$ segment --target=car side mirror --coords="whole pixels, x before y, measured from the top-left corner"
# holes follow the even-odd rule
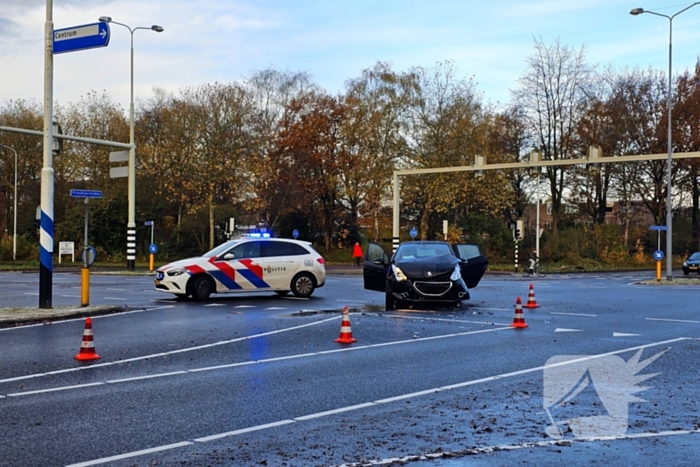
[[[222,259],[225,260],[230,260],[235,259],[235,254],[231,253],[226,253],[223,257]]]

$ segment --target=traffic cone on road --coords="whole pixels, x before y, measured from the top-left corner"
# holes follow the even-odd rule
[[[96,352],[94,346],[93,333],[92,326],[90,317],[86,317],[85,326],[83,334],[83,337],[79,353],[73,358],[82,361],[96,360],[101,358]]]
[[[526,328],[529,326],[525,322],[524,316],[523,314],[521,300],[520,296],[517,296],[516,301],[514,319],[510,327],[519,328]]]
[[[348,308],[346,305],[343,310],[341,326],[339,338],[335,339],[335,342],[346,344],[356,342],[352,335],[351,326],[349,318],[349,313]]]
[[[540,306],[536,302],[533,284],[531,283],[529,287],[528,301],[527,302],[525,306],[524,304],[524,308],[536,308]]]

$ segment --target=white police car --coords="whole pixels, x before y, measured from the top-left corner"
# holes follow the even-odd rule
[[[315,289],[324,285],[326,275],[323,257],[306,241],[277,238],[258,238],[252,237],[232,240],[222,244],[202,256],[173,262],[157,269],[155,281],[156,290],[175,294],[179,300],[190,296],[197,301],[207,300],[211,293],[262,292],[270,291],[282,295],[292,292],[296,297],[310,297]]]

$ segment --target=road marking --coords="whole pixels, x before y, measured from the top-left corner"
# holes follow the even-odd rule
[[[218,365],[174,372],[151,375],[146,375],[130,378],[100,382],[94,384],[112,384],[124,382],[138,381],[147,379],[216,370],[226,369],[244,366],[276,362],[280,361],[359,350],[395,345],[420,342],[438,339],[463,336],[497,331],[515,329],[510,327],[473,331],[468,331],[452,334],[402,340],[363,346],[350,347],[300,354],[249,361]],[[80,367],[54,371],[41,374],[28,375],[4,380],[0,380],[0,383],[77,371],[85,369],[111,365],[154,357],[165,356],[191,350],[195,348],[186,349],[150,355],[150,356],[91,365],[90,367]],[[275,331],[265,334],[261,334],[233,340],[238,341],[276,333],[280,331]],[[74,388],[72,387],[61,387],[51,389],[41,390],[42,393]],[[33,392],[15,393],[14,395],[19,395],[32,394]],[[205,345],[198,348],[207,348],[213,345]],[[317,323],[329,321],[329,319]]]
[[[82,296],[78,295],[62,295],[62,297],[67,298],[82,298]]]
[[[88,467],[118,460],[126,459],[162,451],[178,448],[195,444],[192,442],[179,442],[181,443],[176,443],[133,452],[109,457],[75,464],[69,465],[65,467]]]
[[[126,289],[122,288],[105,288],[105,290],[116,291],[126,291]]]
[[[398,396],[350,406],[341,407],[333,410],[325,411],[298,417],[292,420],[287,419],[240,429],[233,431],[196,438],[194,442],[205,442],[209,441],[279,426],[287,425],[298,422],[366,408],[373,406],[436,393],[502,379],[540,371],[550,368],[563,366],[641,349],[693,339],[684,337],[665,341],[642,345],[596,355],[588,356],[560,362],[549,365],[545,365],[459,383]],[[109,462],[114,460],[135,457],[153,452],[162,451],[192,444],[191,442],[186,441],[140,451],[136,451],[106,458],[93,460],[78,464],[73,464],[65,467],[85,467]],[[681,433],[685,434],[700,433],[700,430],[686,430],[685,432],[677,431],[671,431],[656,433],[647,433],[596,438],[591,438],[586,440],[608,440],[627,439],[633,436],[638,438],[658,436],[668,436]],[[548,446],[562,441],[560,440],[552,440],[534,444]],[[531,447],[528,443],[516,446],[524,447]]]
[[[127,300],[127,298],[121,297],[102,297],[102,299],[107,300],[114,300],[123,301]]]
[[[285,310],[288,308],[280,307],[266,307],[268,308],[264,308],[264,310]]]
[[[511,325],[508,323],[499,323],[483,321],[475,321],[463,320],[440,318],[436,318],[428,316],[424,317],[409,316],[388,314],[384,314],[381,316],[387,317],[403,319],[426,320],[452,322],[473,324],[488,325],[507,326]]]
[[[23,293],[26,295],[38,296],[40,294],[38,293]]]
[[[166,352],[137,357],[110,362],[96,363],[89,366],[68,368],[44,373],[27,375],[0,380],[0,383],[9,382],[32,378],[59,374],[87,370],[94,368],[117,365],[137,361],[145,360],[156,357],[172,355],[182,353],[209,348],[252,339],[291,331],[323,323],[341,318],[341,315],[314,322],[254,335],[222,341]],[[82,320],[81,318],[72,321]]]
[[[550,312],[550,314],[558,315],[573,316],[593,317],[597,317],[597,315],[593,314],[574,313],[554,312]]]
[[[682,323],[699,323],[700,321],[692,320],[687,320],[671,319],[651,318],[645,318],[646,320],[655,321],[675,322]]]
[[[582,330],[574,329],[561,328],[557,328],[554,332],[582,332]]]
[[[239,305],[237,306],[233,307],[235,308],[255,308],[255,306],[249,305]]]
[[[44,393],[61,391],[63,390],[80,389],[88,387],[103,385],[103,382],[97,382],[95,383],[89,383],[78,385],[69,386],[57,388],[29,391],[18,393],[7,394],[7,397],[15,397],[29,395],[39,394]]]
[[[204,305],[202,306],[206,307],[216,307],[225,306],[227,305],[216,303],[213,303]]]
[[[625,337],[640,336],[640,334],[635,334],[621,333],[613,332],[613,337]]]

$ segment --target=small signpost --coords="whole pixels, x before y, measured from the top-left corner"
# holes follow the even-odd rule
[[[409,232],[409,235],[413,238],[411,239],[415,240],[415,238],[418,234],[418,232],[416,228],[414,227],[412,227]]]
[[[75,251],[74,242],[59,242],[59,252],[58,261],[60,265],[62,255],[71,255],[71,262],[74,262],[74,257]]]
[[[87,49],[107,46],[110,38],[110,31],[108,23],[102,22],[89,24],[55,30],[53,32],[53,53],[57,54]]]
[[[88,203],[90,198],[98,199],[102,197],[102,191],[98,190],[81,190],[75,189],[70,191],[70,196],[77,198],[84,198],[85,209],[84,232],[84,247],[82,255],[83,264],[81,272],[81,306],[89,306],[89,267],[93,264],[96,259],[96,250],[92,247],[88,245],[88,222],[89,212]]]
[[[660,235],[662,231],[667,231],[669,227],[665,226],[650,226],[650,230],[654,230],[657,231],[657,249],[654,253],[654,258],[657,262],[656,273],[656,280],[659,281],[661,280],[661,262],[664,258],[664,253],[661,249],[660,244]]]
[[[294,229],[292,233],[294,239],[297,239],[299,236],[299,231],[296,229]]]
[[[149,247],[149,271],[153,273],[154,267],[154,256],[157,251],[157,246],[154,242],[154,221],[145,221],[143,225],[151,227],[151,241]]]

